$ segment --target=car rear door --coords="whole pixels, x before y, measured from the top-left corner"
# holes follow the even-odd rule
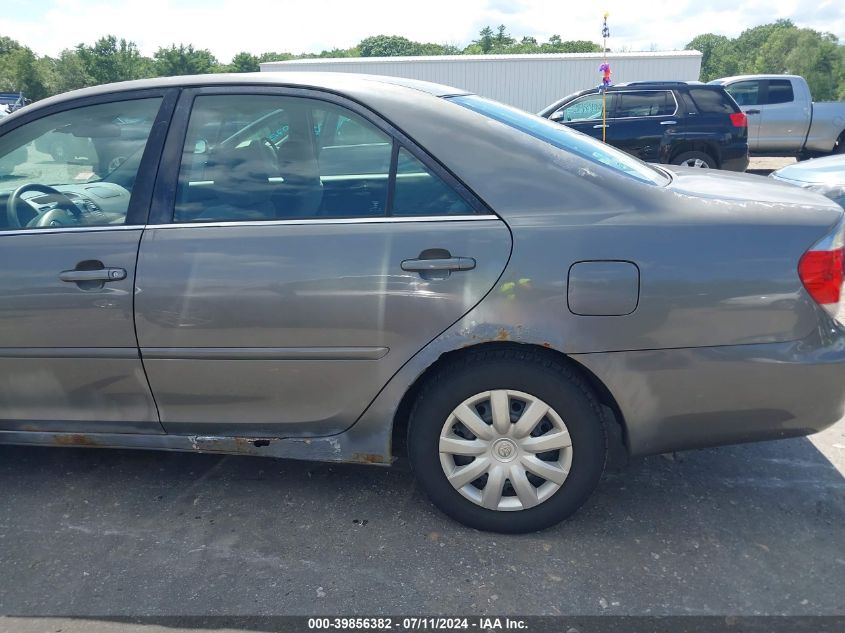
[[[155,406],[139,356],[133,318],[134,284],[137,252],[148,211],[155,172],[176,92],[140,91],[78,100],[31,112],[0,136],[0,163],[5,165],[2,179],[4,216],[0,222],[0,385],[0,430],[84,433],[109,432],[162,433]],[[95,149],[103,140],[121,137],[117,122],[128,116],[135,117],[140,134],[120,161],[111,160],[104,167]],[[74,138],[85,148],[84,154],[57,160],[39,150],[44,139],[55,136]],[[17,156],[11,169],[3,157]]]
[[[678,106],[672,90],[621,90],[616,93],[617,99],[613,118],[608,121],[607,142],[644,161],[661,162],[661,148],[664,144],[664,136],[673,133],[673,127],[678,124],[677,116]]]
[[[509,258],[511,243],[508,227],[418,148],[370,112],[341,97],[314,91],[231,87],[184,91],[159,174],[154,209],[158,221],[146,231],[140,247],[135,318],[144,364],[167,431],[246,436],[282,437],[338,433],[353,424],[392,375],[426,344],[469,311],[495,285]],[[220,134],[236,115],[241,118],[234,133]]]

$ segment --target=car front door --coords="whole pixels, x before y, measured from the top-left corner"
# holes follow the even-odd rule
[[[509,229],[421,151],[357,104],[315,91],[209,88],[183,92],[156,188],[158,224],[145,231],[139,254],[136,318],[141,354],[167,432],[272,437],[335,434],[352,425],[393,374],[425,345],[471,309],[495,285],[506,264],[511,246]]]
[[[137,252],[147,214],[154,175],[175,94],[158,92],[122,93],[33,111],[3,129],[0,139],[0,269],[0,429],[5,431],[94,432],[163,432],[140,359],[133,321],[133,292]],[[109,155],[106,148],[122,137],[119,122],[129,118],[136,122],[136,135],[119,157]],[[45,139],[65,138],[79,150],[57,159],[42,151]]]
[[[766,135],[761,126],[762,118],[762,101],[764,94],[765,85],[763,80],[744,80],[725,85],[725,89],[735,100],[743,112],[747,115],[748,137],[749,150],[753,152],[762,149],[762,138]]]
[[[672,134],[678,122],[677,116],[678,106],[672,90],[638,90],[632,91],[624,90],[616,93],[617,99],[613,118],[608,121],[607,142],[645,161],[660,162],[662,147],[665,143],[665,137]]]

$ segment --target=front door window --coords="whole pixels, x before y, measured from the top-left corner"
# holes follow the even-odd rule
[[[6,194],[5,212],[0,208],[0,231],[6,230],[121,225],[126,223],[129,202],[149,134],[161,103],[161,98],[147,98],[86,106],[53,114],[21,126],[0,137],[0,191]]]

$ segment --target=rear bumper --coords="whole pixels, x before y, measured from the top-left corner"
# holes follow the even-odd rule
[[[822,430],[845,415],[845,331],[832,325],[827,330],[820,329],[803,340],[784,343],[573,355],[575,359],[595,374],[607,387],[616,400],[624,419],[629,450],[634,456],[693,448],[806,435]]]
[[[722,152],[720,168],[723,170],[741,172],[745,172],[749,164],[749,155],[747,145],[743,144],[740,146],[734,146],[723,148]]]

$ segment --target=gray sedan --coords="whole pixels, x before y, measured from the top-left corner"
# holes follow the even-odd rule
[[[633,455],[813,433],[841,418],[845,404],[845,332],[837,319],[843,276],[843,210],[823,196],[745,175],[649,166],[607,145],[538,117],[453,88],[398,79],[353,74],[268,74],[182,77],[103,86],[47,99],[3,119],[0,130],[0,184],[4,208],[0,225],[0,442],[31,445],[142,448],[390,465],[398,442],[404,444],[421,486],[445,513],[475,528],[513,533],[545,528],[576,512],[599,482],[606,459],[608,430],[617,424]],[[81,150],[55,157],[38,149],[61,134]]]

